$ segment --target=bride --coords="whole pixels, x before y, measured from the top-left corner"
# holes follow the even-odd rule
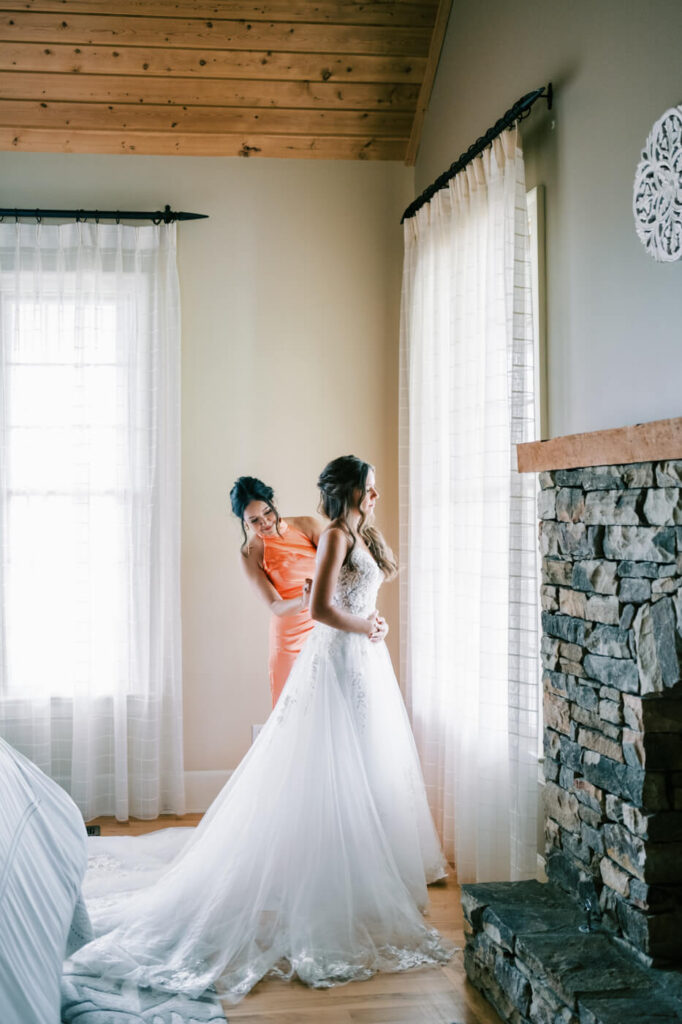
[[[124,979],[143,985],[197,995],[212,985],[230,1002],[240,1000],[263,976],[297,977],[310,986],[325,987],[370,977],[373,973],[446,962],[453,947],[423,921],[428,883],[445,876],[446,868],[427,804],[414,742],[383,638],[386,627],[374,608],[380,583],[396,573],[393,557],[371,519],[378,496],[373,468],[353,455],[331,461],[319,477],[323,508],[331,522],[320,538],[310,609],[317,624],[293,667],[279,701],[253,745],[179,854],[153,885],[125,893],[102,895],[90,904],[96,937],[71,958],[77,969]]]

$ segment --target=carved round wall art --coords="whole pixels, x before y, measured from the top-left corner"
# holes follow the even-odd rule
[[[654,124],[648,137],[636,172],[634,185],[633,208],[637,234],[648,252],[656,261],[671,262],[682,258],[682,105],[668,110]]]

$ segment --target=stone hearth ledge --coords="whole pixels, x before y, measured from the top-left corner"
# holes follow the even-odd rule
[[[462,884],[462,903],[465,919],[466,945],[464,956],[467,975],[505,1021],[520,1024],[623,1024],[637,1020],[651,1024],[678,1024],[682,1019],[682,971],[645,968],[603,931],[579,931],[586,919],[573,900],[552,884],[531,880],[509,883]]]
[[[580,468],[595,466],[620,465],[643,462],[682,459],[682,417],[611,429],[565,436],[547,440],[516,445],[519,472],[539,472],[549,470]]]

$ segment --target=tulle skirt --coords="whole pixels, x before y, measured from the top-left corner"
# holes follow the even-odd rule
[[[296,975],[309,986],[326,987],[418,965],[446,962],[454,948],[423,920],[427,902],[426,883],[445,875],[445,865],[427,804],[417,755],[404,706],[385,646],[318,624],[298,658],[279,701],[251,749],[195,830],[172,830],[129,841],[122,859],[103,852],[85,889],[97,938],[73,956],[77,968],[195,996],[213,984],[226,999],[236,1002],[269,972],[287,978]]]

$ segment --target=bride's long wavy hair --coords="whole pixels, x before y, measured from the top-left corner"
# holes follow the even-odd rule
[[[359,489],[364,497],[368,472],[374,467],[353,455],[339,457],[330,462],[323,470],[318,479],[318,487],[321,493],[321,509],[329,519],[338,523],[351,539],[351,546],[348,552],[349,556],[357,541],[358,536],[363,540],[387,579],[391,579],[397,574],[397,564],[392,551],[388,546],[379,530],[373,525],[372,517],[367,517],[362,511],[356,532],[349,524],[347,515],[357,507],[352,495]]]
[[[234,484],[230,492],[230,500],[233,513],[240,519],[242,531],[242,541],[241,550],[244,551],[248,543],[248,538],[244,518],[245,509],[254,500],[261,501],[270,507],[275,514],[277,534],[280,534],[280,515],[274,503],[274,490],[257,478],[246,476],[240,476]]]

